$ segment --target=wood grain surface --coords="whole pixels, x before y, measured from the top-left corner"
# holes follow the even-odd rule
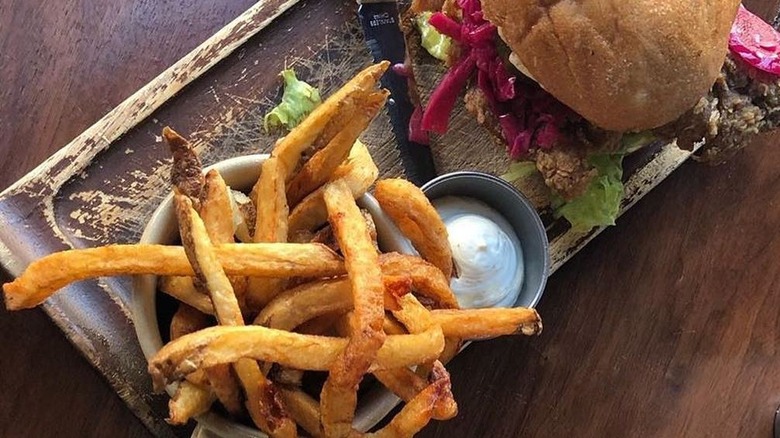
[[[770,436],[772,415],[780,400],[780,241],[776,230],[780,227],[780,134],[767,136],[727,164],[714,168],[687,163],[552,277],[539,309],[545,321],[545,334],[535,339],[504,339],[473,345],[451,365],[454,390],[461,407],[458,419],[427,427],[423,436]],[[0,0],[0,158],[0,189],[5,188],[79,134],[116,105],[252,5],[252,1],[198,2],[189,0],[100,2],[73,0],[56,2]],[[0,309],[0,436],[145,436],[149,433],[39,309],[11,314]],[[775,17],[780,1],[756,0],[745,4],[768,19]]]

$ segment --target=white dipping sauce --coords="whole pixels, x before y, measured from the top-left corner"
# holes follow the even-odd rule
[[[470,198],[447,196],[432,201],[433,205],[439,213],[447,228],[455,266],[458,277],[451,280],[451,287],[461,306],[465,308],[510,307],[517,301],[524,277],[524,267],[521,244],[509,222],[500,214],[480,201]]]

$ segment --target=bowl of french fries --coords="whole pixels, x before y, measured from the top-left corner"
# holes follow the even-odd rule
[[[234,158],[205,169],[190,142],[167,127],[162,134],[173,155],[172,192],[154,213],[139,244],[68,250],[34,261],[19,278],[3,286],[7,309],[33,308],[68,283],[97,276],[134,275],[133,318],[155,391],[170,393],[168,422],[181,425],[195,418],[200,426],[221,436],[357,436],[366,434],[391,437],[411,437],[433,420],[447,420],[458,414],[445,366],[467,341],[507,335],[536,335],[543,328],[537,311],[529,308],[460,309],[449,283],[453,268],[446,230],[430,202],[418,188],[402,179],[381,180],[367,147],[357,138],[382,108],[389,93],[376,87],[388,64],[381,63],[366,68],[318,106],[292,130],[276,142],[270,154]],[[383,185],[405,197],[407,209],[386,208],[389,201],[381,195]],[[398,403],[405,403],[393,418],[385,418]],[[382,428],[368,432],[384,419]],[[376,184],[377,198],[369,195]]]

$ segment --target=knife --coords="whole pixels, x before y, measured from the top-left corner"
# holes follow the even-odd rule
[[[409,124],[414,108],[410,100],[407,78],[390,68],[381,79],[382,86],[390,91],[390,97],[388,101],[388,110],[397,147],[407,178],[416,185],[420,186],[437,176],[430,146],[417,143],[409,139]],[[405,62],[406,52],[404,36],[399,26],[399,14],[397,2],[393,0],[358,0],[358,16],[362,26],[366,42],[375,62],[387,60],[393,65]]]

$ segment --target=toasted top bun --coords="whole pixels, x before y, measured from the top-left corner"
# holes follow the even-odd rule
[[[658,127],[676,119],[695,104],[712,86],[725,60],[728,37],[740,0],[481,0],[485,16],[499,28],[499,33],[531,76],[556,98],[599,127],[615,131],[636,131]]]

